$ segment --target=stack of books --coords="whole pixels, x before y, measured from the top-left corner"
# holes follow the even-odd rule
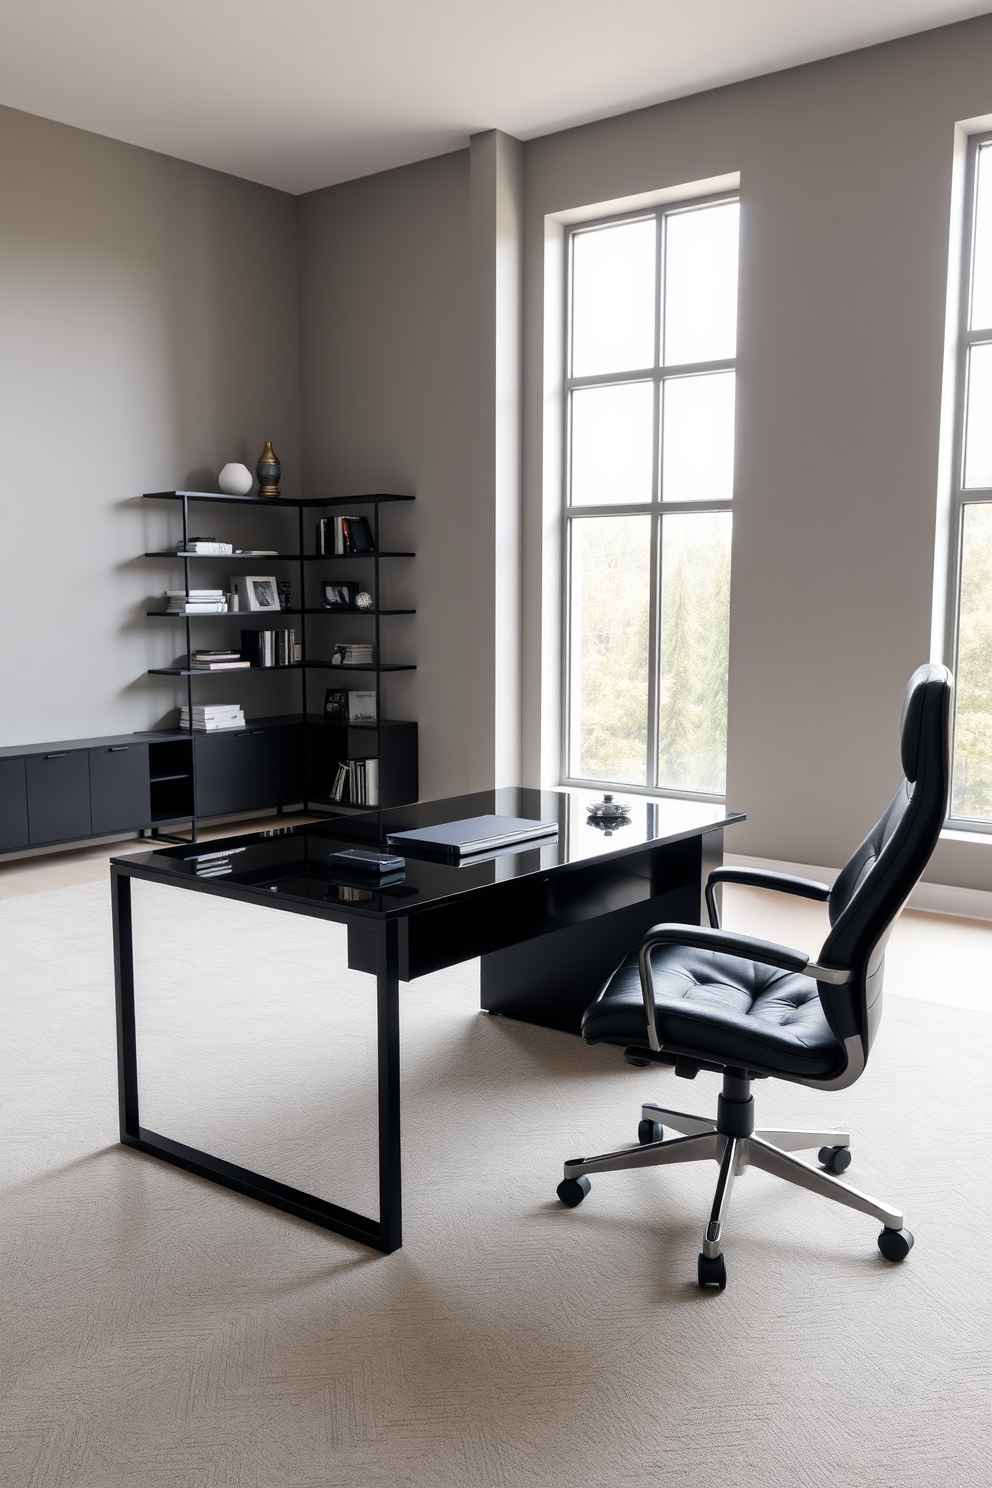
[[[241,630],[241,654],[252,667],[290,666],[301,659],[301,648],[295,640],[295,628],[272,630]]]
[[[196,670],[207,670],[212,671],[232,669],[242,669],[250,667],[250,662],[242,657],[239,651],[225,650],[199,650],[194,652],[191,661],[191,667]]]
[[[190,538],[185,545],[181,541],[176,544],[177,552],[214,555],[228,555],[233,553],[233,544],[205,538]]]
[[[341,761],[338,765],[329,796],[334,802],[373,806],[378,805],[378,758]]]
[[[167,605],[167,613],[176,614],[220,613],[229,610],[225,591],[212,589],[181,590],[166,591]]]
[[[192,732],[210,732],[245,728],[245,718],[241,704],[214,704],[212,705],[194,705],[192,712]],[[187,705],[181,706],[180,725],[182,729],[190,731],[190,714]]]
[[[334,653],[331,659],[331,665],[342,665],[363,666],[372,664],[374,660],[374,646],[370,643],[359,643],[355,644],[339,644],[334,646]]]
[[[336,516],[321,519],[316,526],[316,552],[321,555],[344,555],[375,552],[372,529],[367,518],[363,516]]]

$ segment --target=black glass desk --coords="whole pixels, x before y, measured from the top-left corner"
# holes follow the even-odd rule
[[[578,1035],[582,1013],[607,977],[649,926],[662,921],[702,922],[702,888],[709,870],[723,861],[723,827],[744,818],[713,804],[634,796],[628,823],[606,829],[587,820],[586,807],[599,793],[508,788],[428,803],[332,818],[303,826],[247,834],[112,859],[121,1142],[388,1253],[401,1246],[399,983],[480,956],[482,1009]],[[379,1219],[372,1219],[140,1126],[131,901],[131,880],[147,881],[337,922],[346,926],[348,967],[376,978]],[[386,847],[386,834],[490,813],[558,821],[558,836],[457,866],[407,855],[403,879],[380,886],[328,866],[328,854],[349,846]]]

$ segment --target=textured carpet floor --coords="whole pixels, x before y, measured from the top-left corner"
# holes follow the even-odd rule
[[[875,1222],[753,1172],[735,1188],[727,1239],[729,1285],[724,1295],[698,1293],[694,1265],[716,1175],[715,1165],[600,1177],[580,1210],[565,1211],[553,1197],[563,1158],[632,1140],[642,1098],[706,1112],[714,1107],[717,1080],[626,1069],[615,1051],[586,1049],[577,1039],[478,1014],[474,966],[427,978],[403,991],[405,1249],[385,1258],[118,1146],[108,892],[90,884],[0,903],[2,962],[3,1341],[0,1481],[11,1488],[523,1488],[539,1485],[711,1488],[987,1488],[990,1469],[989,1112],[992,1017],[892,996],[868,1073],[851,1091],[829,1095],[767,1082],[757,1088],[762,1125],[850,1124],[854,1138],[853,1183],[904,1207],[918,1245],[901,1268],[878,1258]],[[154,986],[155,944],[177,947],[150,910],[146,918],[146,1095],[157,1119],[273,1159],[361,1192],[364,1167],[324,1130],[336,1118],[360,1135],[369,1076],[363,1052],[366,1001],[345,985],[330,1018],[305,963],[320,939],[299,946],[296,1016],[271,938],[289,915],[234,922],[236,957],[191,919],[180,942],[189,975]],[[302,1155],[288,1149],[287,1125],[305,1138]],[[222,988],[208,972],[228,967]]]

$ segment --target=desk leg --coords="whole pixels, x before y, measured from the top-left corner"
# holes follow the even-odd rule
[[[381,1248],[389,1253],[401,1247],[402,1241],[401,1195],[400,1055],[398,949],[398,927],[396,921],[388,921],[378,929],[376,950],[378,1074],[379,1176]]]
[[[116,865],[111,871],[117,1019],[120,1122],[121,1143],[303,1219],[390,1254],[401,1246],[400,1123],[398,969],[398,932],[394,922],[379,928],[376,946],[378,1086],[378,1128],[380,1219],[375,1220],[142,1127],[139,1118],[130,874]]]

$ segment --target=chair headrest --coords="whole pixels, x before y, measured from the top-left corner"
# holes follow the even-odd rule
[[[916,669],[907,684],[901,721],[901,757],[904,774],[910,783],[915,782],[918,773],[921,746],[924,734],[924,720],[928,708],[943,706],[945,693],[953,686],[952,676],[946,667],[938,664],[925,664]]]

